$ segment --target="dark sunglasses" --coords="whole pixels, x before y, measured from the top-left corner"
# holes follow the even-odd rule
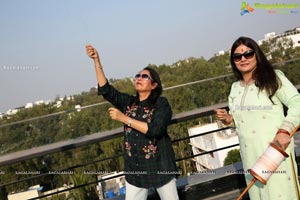
[[[152,80],[152,78],[147,74],[136,74],[135,77],[135,79],[137,79],[141,77],[143,80]]]
[[[255,51],[251,49],[252,50],[249,50],[245,52],[242,54],[237,53],[232,56],[234,61],[237,62],[238,62],[242,59],[243,55],[245,59],[252,59],[255,53]]]

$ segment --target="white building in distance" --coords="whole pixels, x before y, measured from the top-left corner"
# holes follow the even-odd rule
[[[7,198],[9,199],[7,200],[22,200],[34,198],[37,198],[41,196],[50,194],[56,192],[62,191],[67,189],[70,188],[74,187],[74,185],[66,185],[65,183],[63,187],[62,187],[47,191],[43,192],[43,186],[37,185],[35,185],[31,187],[26,191],[21,192],[12,194],[9,194]],[[69,191],[66,191],[59,193],[57,197],[60,197],[60,199],[65,199],[69,195]],[[47,198],[42,198],[45,199],[52,199],[51,195]]]
[[[16,109],[10,109],[6,112],[7,113],[5,114],[11,116],[9,115],[14,115],[20,110]]]
[[[291,30],[285,31],[285,32],[280,34],[276,34],[275,32],[266,33],[264,36],[264,39],[258,41],[259,46],[260,45],[264,42],[270,40],[274,38],[279,39],[279,40],[285,38],[291,40],[293,43],[293,47],[300,47],[300,27],[298,27]]]
[[[22,200],[27,199],[34,198],[38,197],[42,195],[42,189],[44,188],[39,185],[36,185],[31,187],[26,191],[25,191],[13,194],[9,194],[7,198],[9,199],[7,200]]]
[[[192,146],[193,153],[194,155],[214,150],[220,148],[232,145],[239,143],[237,134],[234,129],[228,129],[221,131],[203,135],[204,136],[198,136],[190,139],[190,143]],[[234,149],[239,149],[239,146],[235,146],[230,148],[195,157],[194,160],[196,164],[197,170],[198,172],[206,170],[214,169],[219,168],[225,166],[223,164],[228,152]],[[192,136],[203,133],[216,130],[222,128],[221,123],[212,123],[203,125],[199,125],[192,127],[188,129],[189,136]]]
[[[33,103],[26,103],[25,105],[25,109],[30,108],[34,107],[33,106]]]

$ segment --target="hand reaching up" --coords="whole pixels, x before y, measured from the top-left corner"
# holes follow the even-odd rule
[[[92,45],[88,44],[86,46],[86,51],[88,56],[94,60],[99,60],[99,55],[97,51]]]

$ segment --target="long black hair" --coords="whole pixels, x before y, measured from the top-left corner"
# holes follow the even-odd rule
[[[246,37],[240,37],[232,44],[230,59],[232,70],[236,79],[239,80],[243,80],[243,78],[242,73],[238,70],[234,61],[233,56],[234,52],[238,46],[243,45],[247,46],[248,47],[253,50],[254,50],[257,62],[257,64],[256,68],[253,72],[253,77],[252,77],[255,81],[255,85],[259,88],[259,92],[265,90],[269,98],[272,102],[273,104],[272,98],[280,86],[280,81],[277,76],[273,67],[264,54],[259,46],[253,39]]]
[[[152,79],[151,80],[152,83],[157,83],[157,84],[156,88],[152,90],[148,98],[153,107],[154,106],[158,98],[161,96],[162,92],[162,85],[159,74],[158,75],[157,71],[150,67],[146,67],[141,71],[145,70],[149,71],[150,75]],[[139,100],[139,95],[140,94],[136,93],[136,101]]]

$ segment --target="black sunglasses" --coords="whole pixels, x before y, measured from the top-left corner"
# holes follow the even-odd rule
[[[147,74],[136,74],[135,77],[135,79],[137,79],[141,77],[143,80],[152,80],[152,78]]]
[[[243,54],[237,53],[232,55],[234,56],[232,56],[234,61],[237,62],[238,62],[242,59],[243,55],[245,59],[252,59],[255,53],[255,51],[251,49],[252,50],[249,50],[245,52]]]

